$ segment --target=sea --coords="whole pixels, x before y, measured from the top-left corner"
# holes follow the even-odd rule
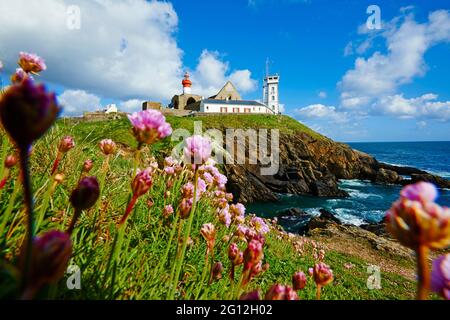
[[[321,207],[333,213],[345,223],[356,225],[381,221],[393,202],[398,198],[401,186],[393,185],[384,185],[374,184],[369,181],[353,180],[341,180],[339,184],[341,188],[349,193],[350,197],[346,198],[323,198],[311,196],[301,196],[289,194],[280,194],[280,201],[276,202],[252,203],[247,205],[247,211],[265,217],[276,217],[280,212],[290,208],[299,208],[307,212],[312,216],[319,215]],[[352,148],[369,154],[381,162],[401,166],[412,166],[440,176],[450,180],[450,141],[443,142],[380,142],[348,143]],[[438,205],[450,207],[450,189],[439,190]]]

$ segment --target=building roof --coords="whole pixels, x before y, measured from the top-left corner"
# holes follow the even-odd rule
[[[211,104],[219,104],[238,105],[247,105],[263,107],[268,107],[262,103],[257,101],[247,100],[223,100],[209,99],[205,99],[201,102]]]

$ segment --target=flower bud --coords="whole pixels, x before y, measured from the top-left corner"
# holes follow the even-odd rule
[[[174,211],[172,205],[166,205],[163,210],[163,215],[166,219],[167,218],[172,214],[173,214]]]
[[[293,289],[288,286],[286,286],[278,284],[273,284],[266,293],[265,298],[265,300],[298,300],[298,297],[296,293]]]
[[[237,243],[231,243],[228,250],[228,256],[232,264],[236,266],[242,264],[243,262],[243,255],[242,250],[241,252],[236,244]]]
[[[240,296],[239,300],[261,300],[260,290],[254,290],[246,293],[244,293]]]
[[[30,269],[29,285],[35,287],[36,289],[43,285],[56,282],[63,277],[72,253],[72,244],[69,235],[63,232],[55,230],[52,230],[34,239],[32,247],[32,259]],[[21,257],[21,263],[24,264],[24,253]]]
[[[132,182],[132,186],[133,194],[138,197],[139,197],[145,194],[150,189],[152,185],[152,180],[151,171],[150,169],[146,169],[138,172]]]
[[[322,286],[326,285],[332,282],[333,280],[333,273],[329,266],[322,262],[315,265],[312,271],[313,271],[313,277],[316,284]]]
[[[67,152],[75,146],[75,144],[73,138],[70,136],[65,136],[60,142],[60,143],[58,147],[58,151],[62,153],[66,153]]]
[[[212,272],[212,278],[217,281],[221,279],[222,278],[223,266],[221,262],[216,262],[213,267]]]
[[[36,74],[47,69],[46,65],[43,59],[35,54],[33,54],[25,52],[20,52],[19,55],[18,65],[26,72],[28,73],[32,73]]]
[[[192,208],[193,202],[192,198],[186,199],[187,198],[183,198],[180,205],[180,215],[182,219],[185,219],[189,217],[190,213]]]
[[[59,173],[55,175],[54,180],[54,181],[58,183],[62,183],[64,180],[64,174],[59,174]]]
[[[61,109],[58,107],[54,93],[48,93],[43,85],[36,85],[31,79],[25,79],[23,82],[13,85],[6,90],[0,100],[0,118],[4,127],[19,148],[26,148],[45,133],[55,121]]]
[[[18,160],[16,156],[14,155],[8,155],[5,159],[4,166],[7,168],[11,168],[15,166],[17,164]]]
[[[78,184],[77,188],[73,190],[70,199],[72,205],[75,209],[84,210],[89,208],[93,206],[97,200],[100,194],[99,185],[96,177],[86,177],[82,178]]]
[[[305,285],[306,287],[307,280],[306,275],[302,272],[295,272],[292,278],[293,285],[293,289],[296,291],[304,289]]]
[[[100,141],[99,146],[102,152],[106,155],[114,154],[116,151],[116,143],[110,139],[104,139]]]
[[[89,173],[89,172],[93,167],[93,161],[89,159],[88,159],[84,161],[83,166],[83,172],[88,173]]]

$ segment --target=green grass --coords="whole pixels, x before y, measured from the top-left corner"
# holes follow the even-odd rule
[[[31,169],[37,216],[44,208],[44,194],[50,183],[49,174],[59,140],[66,135],[73,135],[77,146],[66,154],[61,163],[60,171],[65,175],[64,182],[56,187],[46,211],[44,222],[40,227],[38,235],[50,229],[64,230],[73,214],[69,201],[70,192],[76,185],[83,161],[88,158],[94,161],[95,167],[89,174],[99,176],[104,158],[97,145],[102,138],[111,138],[121,145],[120,151],[111,160],[105,183],[102,187],[102,197],[95,207],[83,213],[72,237],[74,252],[70,263],[78,266],[82,271],[81,290],[69,290],[66,286],[67,275],[54,286],[44,287],[39,294],[39,298],[86,299],[166,299],[169,288],[171,270],[176,260],[176,244],[169,247],[168,258],[158,273],[154,272],[165,253],[175,221],[173,216],[167,221],[162,218],[162,209],[167,203],[177,208],[181,197],[180,193],[181,185],[188,181],[188,177],[179,177],[171,189],[166,187],[166,178],[161,174],[156,175],[151,192],[140,198],[128,222],[122,249],[114,274],[107,271],[107,264],[116,232],[116,224],[124,212],[130,196],[130,185],[134,151],[136,144],[126,119],[96,122],[84,122],[62,119],[35,145],[31,157]],[[228,229],[219,222],[209,197],[204,197],[198,205],[191,235],[193,243],[188,249],[182,268],[180,282],[175,294],[175,299],[189,299],[196,296],[201,299],[226,299],[230,297],[231,285],[227,275],[230,266],[227,255],[228,242],[222,240],[224,236],[231,234],[235,225]],[[334,251],[326,251],[325,261],[334,271],[335,281],[323,289],[323,299],[410,299],[414,290],[414,283],[396,274],[382,272],[382,290],[369,290],[366,285],[367,277],[367,263],[360,259]],[[19,183],[17,169],[14,169],[11,178],[0,195],[0,225],[4,222],[6,226],[4,233],[0,235],[0,297],[17,297],[18,279],[16,265],[25,230],[21,191],[15,201],[10,200],[15,186]],[[247,290],[259,288],[263,293],[274,283],[291,284],[292,274],[296,271],[306,271],[316,263],[311,245],[306,243],[304,254],[297,253],[287,236],[272,230],[266,237],[265,255],[264,262],[270,265],[269,269],[255,278],[249,285]],[[326,139],[289,117],[252,115],[246,116],[227,115],[195,118],[167,118],[174,128],[192,129],[194,120],[202,120],[204,128],[276,128],[289,134],[304,132],[321,139]],[[210,285],[201,279],[205,260],[206,245],[200,233],[201,225],[213,222],[218,229],[214,261],[221,261],[225,267],[223,279]],[[152,155],[160,158],[170,150],[174,143],[168,138],[143,150],[143,166],[148,165]],[[300,299],[315,299],[315,287],[310,277],[307,287],[299,293]],[[2,148],[7,148],[8,153],[14,152],[10,144],[6,145],[6,134],[2,133]],[[8,205],[13,207],[12,214],[4,221]],[[354,263],[354,268],[348,270],[343,267],[346,262]],[[240,242],[239,246],[243,251],[247,244]],[[165,191],[170,191],[170,196],[164,197]],[[149,207],[150,199],[154,204]]]

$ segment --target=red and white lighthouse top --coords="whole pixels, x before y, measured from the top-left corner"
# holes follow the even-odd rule
[[[192,83],[189,79],[189,77],[190,77],[188,72],[186,72],[184,76],[184,80],[183,78],[182,83],[183,87],[191,87]]]

